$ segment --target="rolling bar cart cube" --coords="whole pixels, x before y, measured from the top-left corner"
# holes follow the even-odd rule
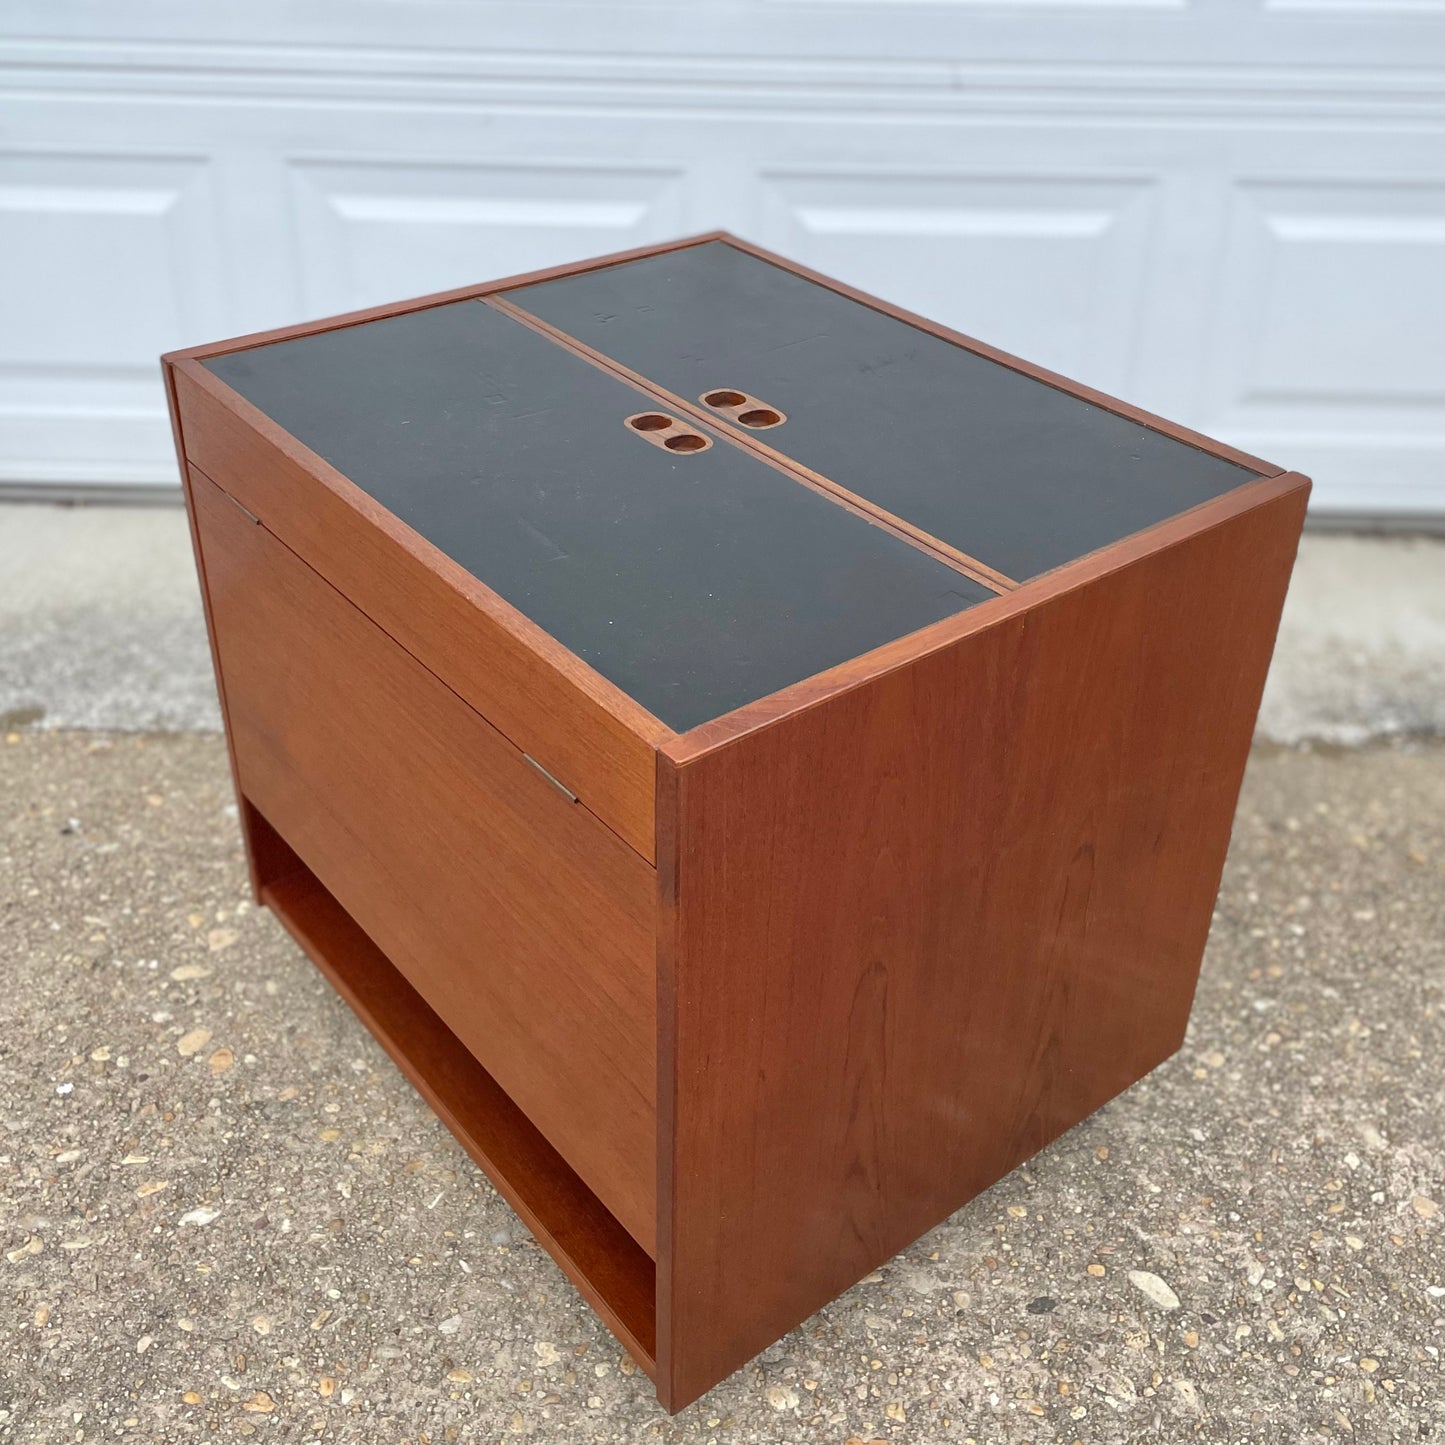
[[[654,1381],[663,1406],[679,1409],[1175,1051],[1182,1041],[1309,483],[719,233],[169,355],[165,367],[253,885]]]

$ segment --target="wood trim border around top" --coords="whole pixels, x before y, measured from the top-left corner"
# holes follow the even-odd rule
[[[681,767],[835,696],[873,680],[971,634],[982,632],[1155,552],[1166,549],[1290,492],[1311,489],[1310,480],[1298,472],[1284,472],[1256,479],[1028,581],[1015,590],[944,619],[662,742],[658,749],[672,767]]]

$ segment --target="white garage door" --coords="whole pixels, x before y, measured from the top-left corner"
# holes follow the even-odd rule
[[[1316,477],[1318,509],[1375,514],[1445,514],[1445,7],[1436,0],[1095,0],[980,4],[973,0],[658,0],[654,3],[276,0],[210,6],[179,0],[9,0],[0,19],[0,485],[70,491],[172,485],[174,468],[154,359],[161,350],[721,225],[1002,346]]]

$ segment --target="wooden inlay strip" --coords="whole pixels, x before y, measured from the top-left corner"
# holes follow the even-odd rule
[[[872,523],[883,528],[996,593],[1003,594],[1018,588],[1019,582],[952,547],[768,445],[754,433],[734,425],[713,410],[667,390],[619,362],[498,295],[477,296],[476,300],[503,313],[665,404],[670,409],[703,424],[727,441],[756,455],[770,465]]]

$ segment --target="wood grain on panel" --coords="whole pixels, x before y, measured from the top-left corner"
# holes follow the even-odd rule
[[[659,1297],[659,1390],[676,1410],[1171,1054],[1183,1036],[1308,489],[1302,478],[1220,521],[1041,599],[1027,587],[978,609],[969,632],[701,754],[684,738],[662,748],[659,876],[664,903],[659,947],[661,1030]]]
[[[654,743],[673,735],[670,729],[267,418],[194,362],[183,362],[172,369],[186,453],[193,464],[238,501],[433,673],[562,782],[650,863],[654,852]]]
[[[291,853],[290,862],[267,874],[261,890],[265,901],[565,1272],[651,1377],[655,1371],[655,1264],[449,1029],[312,874]],[[291,852],[264,820],[257,818],[258,833],[269,834],[272,854]]]
[[[645,861],[591,814],[566,798],[507,740],[210,481],[193,470],[191,482],[242,791],[642,1246],[654,1249],[656,1037],[654,940],[655,874]]]

